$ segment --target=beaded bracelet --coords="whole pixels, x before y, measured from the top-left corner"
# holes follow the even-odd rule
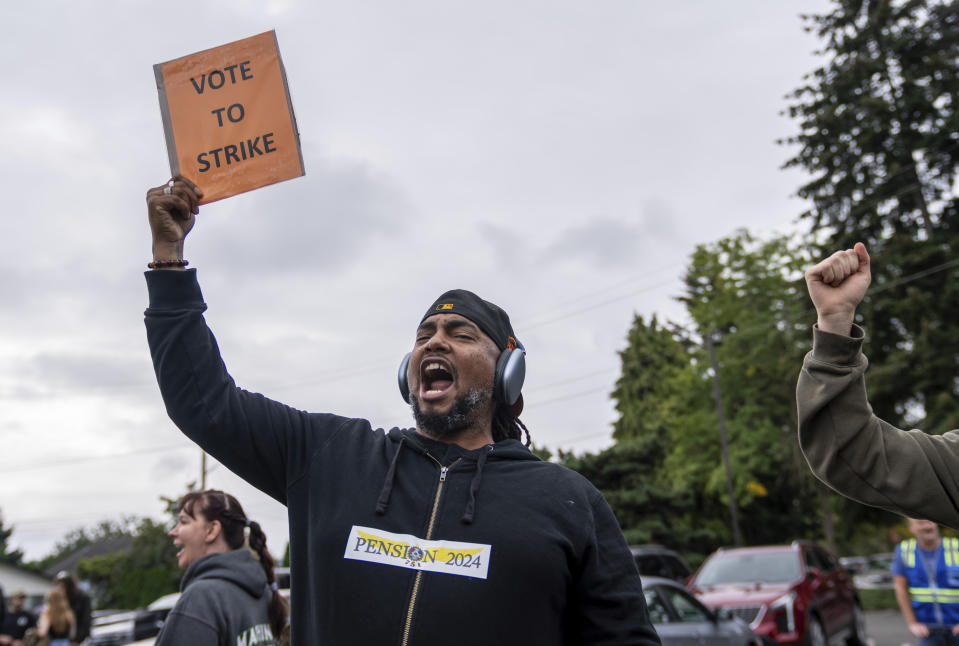
[[[156,269],[180,267],[185,267],[189,265],[189,261],[181,259],[176,260],[159,260],[148,263],[148,268],[152,269]]]

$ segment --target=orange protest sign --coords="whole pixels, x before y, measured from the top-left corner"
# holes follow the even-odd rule
[[[302,155],[287,82],[274,31],[261,34],[154,66],[171,170],[173,175],[181,174],[196,183],[204,192],[203,204],[282,181],[304,175]]]

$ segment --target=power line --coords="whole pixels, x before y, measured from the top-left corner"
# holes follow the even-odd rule
[[[612,431],[610,430],[606,430],[604,431],[598,432],[583,436],[576,436],[575,438],[563,439],[554,442],[556,445],[560,445],[567,444],[565,445],[576,444],[588,440],[603,436],[611,435]]]
[[[547,310],[547,314],[535,315],[531,318],[533,322],[523,321],[522,326],[523,330],[535,329],[559,320],[563,320],[572,316],[616,302],[637,294],[650,291],[665,284],[661,282],[656,285],[648,285],[613,298],[570,312],[562,312],[556,315],[550,314],[551,310]],[[615,290],[638,279],[638,277],[634,277],[602,289],[591,290],[589,294],[564,302],[557,309],[562,310],[564,305],[572,305]],[[647,278],[672,270],[682,265],[675,265],[650,273],[646,273],[640,278]],[[545,320],[537,321],[540,317]]]
[[[586,396],[600,392],[607,391],[609,387],[608,385],[604,385],[597,388],[557,397],[551,399],[535,402],[524,408],[532,409],[557,402],[566,401]]]
[[[955,260],[948,261],[927,269],[919,271],[891,282],[879,286],[875,288],[870,287],[866,297],[894,288],[921,278],[954,268],[959,266],[959,259]],[[779,319],[745,328],[735,330],[735,334],[748,334],[760,331],[783,324],[798,324],[816,312],[814,307],[805,310],[793,318]]]
[[[527,393],[532,392],[538,392],[554,388],[558,386],[565,385],[588,379],[594,377],[607,374],[611,372],[619,371],[619,366],[600,370],[570,378],[539,385],[526,390]]]
[[[79,464],[125,457],[147,453],[157,453],[177,450],[196,449],[195,445],[178,444],[144,448],[95,456],[85,456],[55,460],[46,460],[42,463],[24,464],[9,466],[0,466],[0,473],[13,473],[31,471],[67,465]]]
[[[524,330],[534,329],[576,316],[580,314],[624,300],[624,299],[662,287],[662,283],[648,286],[624,294],[580,309],[571,311],[564,314],[558,315],[542,322],[524,326]]]

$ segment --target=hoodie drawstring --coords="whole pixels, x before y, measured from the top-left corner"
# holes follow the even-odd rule
[[[476,497],[479,490],[481,481],[483,468],[488,457],[492,452],[494,447],[490,446],[488,450],[480,453],[477,461],[476,472],[470,484],[469,499],[467,506],[461,521],[466,524],[472,524],[475,515]]]
[[[397,462],[402,449],[406,441],[406,437],[401,437],[395,453],[385,478],[382,490],[376,505],[376,513],[381,516],[386,512],[390,498],[395,478],[396,468]]]

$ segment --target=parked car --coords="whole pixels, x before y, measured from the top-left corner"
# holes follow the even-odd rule
[[[870,588],[874,589],[881,588],[891,589],[894,585],[893,576],[891,570],[893,559],[893,553],[888,553],[884,554],[876,554],[866,557],[866,563],[862,570],[854,575],[853,579],[856,587],[861,589]]]
[[[865,625],[857,593],[850,576],[827,550],[811,542],[795,541],[788,545],[725,549],[720,549],[708,557],[689,584],[690,589],[704,604],[713,609],[725,609],[747,622],[754,631],[768,642],[782,645],[825,646],[834,640],[843,639],[850,646],[863,646],[866,642]]]
[[[91,633],[84,645],[88,646],[121,646],[133,642],[133,627],[137,611],[126,611],[118,610],[94,614],[92,618]]]
[[[864,556],[850,556],[846,557],[840,557],[839,560],[840,565],[850,574],[854,575],[867,569],[869,562],[869,558]]]
[[[154,601],[146,608],[133,611],[115,613],[94,619],[90,636],[85,646],[122,646],[145,639],[152,641],[159,632],[167,615],[172,609],[180,595],[179,592],[165,595]]]
[[[666,578],[685,583],[692,574],[692,569],[678,553],[663,546],[650,544],[648,545],[634,545],[629,547],[637,565],[640,574],[644,581],[650,576]]]
[[[724,610],[714,612],[695,599],[682,585],[670,579],[658,577],[647,577],[642,580],[647,605],[652,622],[664,646],[698,646],[705,644],[712,646],[761,646],[761,641],[745,622]]]

